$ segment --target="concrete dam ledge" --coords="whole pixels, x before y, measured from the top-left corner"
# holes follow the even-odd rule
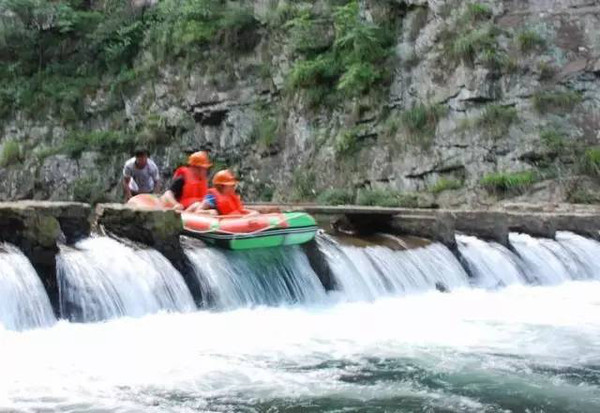
[[[0,241],[14,244],[26,255],[40,277],[57,316],[60,311],[57,272],[57,259],[61,245],[72,245],[94,233],[104,234],[128,243],[142,244],[157,249],[180,273],[200,307],[202,300],[202,286],[195,275],[193,265],[186,256],[185,248],[203,246],[203,242],[181,236],[184,229],[178,212],[137,209],[121,204],[99,204],[94,208],[84,203],[32,201],[16,202],[0,203]],[[509,248],[509,232],[521,232],[537,237],[554,238],[557,231],[569,231],[594,239],[600,239],[600,209],[571,207],[547,211],[548,206],[532,206],[502,210],[438,210],[382,208],[377,207],[255,204],[247,207],[264,212],[287,210],[304,211],[314,215],[320,226],[334,234],[357,241],[366,240],[379,232],[403,237],[402,248],[412,248],[433,241],[441,242],[459,257],[455,234],[460,233],[499,243]],[[316,243],[316,240],[301,246],[326,290],[334,289],[332,274]]]
[[[362,235],[382,232],[426,238],[453,247],[455,233],[461,233],[508,245],[508,233],[521,232],[537,237],[554,238],[557,231],[569,231],[596,239],[600,239],[600,208],[586,206],[522,205],[511,205],[504,209],[470,210],[416,209],[354,206],[322,206],[310,204],[249,204],[248,207],[263,212],[272,212],[280,210],[304,211],[313,215],[324,229],[352,235]],[[157,211],[132,208],[122,204],[98,204],[94,210],[89,204],[69,202],[22,201],[0,203],[0,240],[13,243],[28,253],[46,249],[55,250],[58,242],[70,244],[90,235],[93,229],[163,250],[176,247],[183,229],[181,221],[176,211]]]

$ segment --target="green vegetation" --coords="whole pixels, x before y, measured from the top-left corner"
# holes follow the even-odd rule
[[[254,44],[256,38],[253,34],[258,25],[250,10],[235,3],[226,3],[215,0],[162,0],[154,7],[143,13],[130,7],[130,1],[106,0],[100,8],[93,2],[77,0],[54,1],[46,0],[9,0],[0,4],[0,80],[3,86],[0,96],[0,116],[9,117],[19,110],[32,117],[54,115],[64,124],[86,119],[87,115],[82,111],[84,99],[102,87],[115,91],[144,80],[144,76],[151,76],[160,63],[179,59],[190,61],[209,51],[212,44],[241,53]],[[144,55],[144,65],[140,65],[138,59]],[[121,103],[109,103],[108,109]],[[119,93],[112,94],[120,98]]]
[[[500,138],[508,133],[510,126],[518,119],[517,110],[513,107],[509,107],[491,104],[487,106],[481,116],[476,121],[476,125],[481,129],[488,133],[492,138]]]
[[[278,141],[278,124],[276,119],[265,113],[261,112],[258,119],[254,123],[251,135],[252,140],[258,144],[263,149],[269,149]]]
[[[600,176],[600,147],[594,147],[592,148],[588,148],[583,154],[581,163],[583,168],[584,172],[592,176]]]
[[[294,173],[292,177],[292,192],[290,196],[292,201],[302,201],[311,200],[315,198],[316,193],[315,189],[316,181],[316,174],[312,171],[301,169],[297,169]]]
[[[335,188],[326,190],[320,194],[317,198],[317,202],[322,205],[352,205],[355,201],[354,192],[349,189],[345,189]]]
[[[418,197],[414,194],[403,193],[390,189],[362,189],[358,191],[357,202],[359,205],[370,206],[393,207],[400,207],[413,208],[418,207]]]
[[[488,6],[477,3],[472,3],[464,6],[462,13],[443,30],[440,37],[443,47],[441,56],[442,63],[454,65],[461,63],[472,66],[478,61],[492,70],[503,70],[509,72],[515,70],[516,64],[500,46],[499,38],[503,31],[491,21],[493,16],[492,11]]]
[[[560,92],[556,91],[547,91],[545,92],[539,92],[533,95],[533,105],[536,111],[543,114],[551,112],[570,112],[581,102],[582,98],[581,94],[577,92],[571,91]]]
[[[461,180],[453,179],[441,178],[430,188],[430,192],[434,194],[438,194],[445,191],[450,190],[455,190],[460,189],[464,186],[464,182]]]
[[[523,192],[531,186],[537,181],[537,174],[533,171],[523,171],[521,172],[499,172],[486,175],[480,181],[481,185],[490,191],[502,193],[517,192]]]
[[[360,133],[361,129],[357,127],[352,128],[347,130],[342,131],[336,136],[334,144],[334,149],[337,156],[346,156],[351,155],[357,152],[360,148]]]
[[[94,205],[98,203],[111,201],[106,192],[106,190],[97,179],[90,177],[80,178],[73,182],[73,199],[78,202],[85,202]]]
[[[479,3],[470,3],[472,4],[467,4],[466,8],[459,22],[465,24],[472,24],[480,21],[484,21],[489,20],[492,16],[492,11],[489,6]]]
[[[315,20],[307,11],[288,23],[294,35],[295,50],[303,56],[296,60],[289,76],[288,85],[291,91],[302,92],[311,107],[334,104],[340,97],[354,97],[367,93],[372,86],[385,80],[389,75],[384,63],[390,54],[392,45],[391,36],[382,28],[376,25],[362,20],[359,14],[358,1],[352,0],[345,5],[334,8],[333,19],[334,38],[331,44],[315,42]]]
[[[566,145],[565,138],[564,134],[555,129],[545,129],[540,132],[540,139],[544,145],[547,149],[554,153],[559,153],[564,150]]]
[[[409,109],[404,111],[400,117],[402,127],[413,141],[420,144],[425,147],[429,146],[435,134],[439,120],[446,114],[446,108],[441,105],[432,105],[418,104]]]
[[[582,188],[577,188],[570,193],[569,192],[568,199],[569,203],[582,204],[596,204],[600,203],[600,195],[596,191],[592,191],[588,189]]]
[[[535,31],[527,29],[522,31],[517,34],[516,41],[518,47],[521,52],[526,53],[541,49],[546,46],[546,41],[540,34]]]
[[[540,73],[539,78],[542,81],[548,81],[552,79],[553,79],[556,74],[557,70],[554,66],[547,62],[541,62],[539,63],[538,64],[538,69]]]
[[[13,140],[8,140],[4,142],[2,147],[2,151],[0,155],[0,167],[5,167],[16,164],[21,163],[23,159],[23,155],[20,146],[18,142]]]

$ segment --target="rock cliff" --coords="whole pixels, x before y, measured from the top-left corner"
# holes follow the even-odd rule
[[[217,17],[224,23],[201,39],[210,24],[194,13],[178,15],[176,26],[167,26],[170,0],[132,6],[128,23],[119,30],[143,25],[126,69],[105,71],[94,85],[77,86],[81,97],[73,103],[62,97],[47,108],[14,105],[2,111],[0,187],[0,200],[35,199],[98,201],[119,200],[121,167],[136,143],[148,145],[166,180],[188,150],[209,149],[218,167],[229,165],[242,177],[241,191],[248,200],[319,200],[325,203],[352,203],[418,206],[490,205],[507,199],[522,201],[596,203],[600,157],[600,4],[592,0],[463,1],[441,0],[282,1],[260,0],[240,4],[233,18],[227,10]],[[201,3],[206,7],[234,7],[221,2],[187,0],[179,13],[186,13]],[[6,53],[0,55],[4,68],[19,59]],[[161,36],[175,36],[181,28],[185,33],[170,43],[161,42]],[[21,16],[14,10],[4,9],[3,19]],[[95,13],[104,13],[99,4],[90,3]]]

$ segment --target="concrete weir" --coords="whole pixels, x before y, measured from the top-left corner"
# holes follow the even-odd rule
[[[194,297],[201,301],[202,289],[182,246],[182,224],[177,212],[134,209],[122,204],[100,204],[93,210],[90,205],[80,203],[58,202],[24,201],[11,203],[0,203],[0,241],[12,243],[22,250],[34,266],[41,278],[56,312],[58,312],[58,288],[56,278],[56,256],[59,251],[59,244],[72,244],[90,235],[92,230],[152,247],[162,253],[183,276]],[[264,212],[279,210],[305,211],[315,216],[320,226],[335,233],[350,235],[369,235],[381,232],[395,235],[419,237],[442,243],[457,253],[455,234],[471,235],[509,247],[509,232],[520,232],[543,238],[554,238],[557,231],[569,231],[591,238],[600,239],[600,209],[569,206],[561,209],[535,208],[507,208],[503,210],[445,210],[339,206],[255,204],[248,207]],[[314,242],[303,246],[313,267],[318,267],[324,262]],[[331,289],[332,280],[328,277],[323,283]],[[316,269],[322,275],[327,273],[327,269]]]

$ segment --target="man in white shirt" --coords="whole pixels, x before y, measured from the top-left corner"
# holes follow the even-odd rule
[[[160,176],[158,168],[154,162],[149,157],[149,151],[144,148],[137,148],[134,153],[134,157],[130,159],[125,163],[123,171],[123,186],[126,202],[133,196],[144,193],[159,193],[160,189]]]

